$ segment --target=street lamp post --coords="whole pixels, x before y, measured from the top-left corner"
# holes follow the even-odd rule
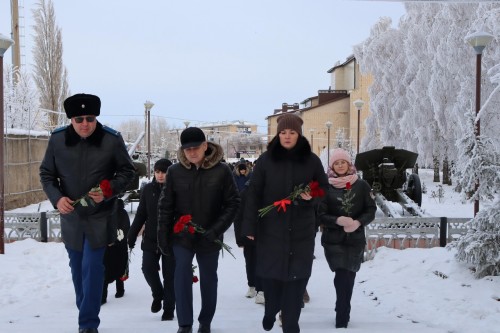
[[[476,53],[476,94],[475,101],[476,117],[479,112],[481,107],[481,65],[482,53],[484,49],[493,39],[493,35],[485,32],[477,32],[466,36],[466,40],[474,49]],[[475,132],[476,140],[480,135],[480,121],[478,118],[475,128]],[[475,217],[479,210],[479,198],[476,197],[474,204],[474,215]],[[479,188],[479,180],[476,180],[475,189],[476,196]]]
[[[146,101],[144,104],[146,112],[147,122],[147,144],[148,148],[147,157],[147,166],[148,180],[150,179],[151,173],[151,140],[150,119],[150,113],[151,109],[154,105],[155,104],[150,101]]]
[[[360,140],[360,112],[364,104],[364,101],[360,99],[357,100],[353,102],[354,105],[357,109],[357,154],[359,154]]]
[[[311,144],[312,150],[314,153],[314,148],[313,139],[314,139],[313,135],[315,130],[312,128],[308,131],[310,131],[311,139]]]
[[[189,121],[184,121],[185,128],[189,128],[188,127],[190,123]]]
[[[4,149],[3,151],[4,143],[4,102],[3,79],[3,56],[9,47],[13,44],[13,40],[7,37],[0,33],[0,101],[0,131],[2,132],[0,136],[0,166],[1,170],[0,175],[0,254],[5,254],[4,247]]]
[[[331,128],[333,124],[331,121],[327,121],[325,124],[325,125],[327,128],[327,170],[329,166],[330,148],[330,128]]]

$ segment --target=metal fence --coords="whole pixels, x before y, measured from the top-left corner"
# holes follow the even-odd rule
[[[58,242],[61,241],[60,217],[58,212],[25,213],[19,213],[5,212],[4,217],[4,240],[6,243],[19,240],[30,238],[43,242],[54,241]]]
[[[397,249],[443,247],[448,243],[459,238],[467,232],[469,218],[434,218],[409,217],[407,218],[387,218],[377,219],[366,227],[367,243],[365,253],[365,260],[373,259],[379,247],[383,246]],[[32,213],[19,213],[5,212],[5,243],[30,238],[43,242],[54,241],[61,241],[60,217],[57,211],[52,212]]]
[[[367,243],[365,253],[365,260],[373,259],[379,247],[383,246],[396,249],[419,248],[443,247],[450,242],[457,239],[468,231],[468,222],[471,218],[464,218],[430,217],[426,218],[420,217],[409,217],[407,218],[387,218],[377,219],[368,225],[366,228]]]

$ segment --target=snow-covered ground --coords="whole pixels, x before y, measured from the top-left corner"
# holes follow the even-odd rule
[[[352,304],[351,321],[347,330],[354,332],[388,333],[393,332],[417,333],[428,332],[452,333],[464,332],[500,332],[500,277],[489,277],[479,280],[473,278],[466,264],[456,262],[453,251],[442,248],[397,250],[382,248],[377,253],[375,259],[364,263],[357,275]],[[0,257],[0,332],[10,332],[69,333],[77,331],[77,314],[66,252],[61,243],[41,243],[31,240],[24,240],[5,245],[6,254]],[[100,333],[132,333],[143,332],[154,333],[177,332],[177,322],[160,322],[161,313],[152,314],[149,310],[152,299],[140,268],[142,252],[135,248],[132,255],[130,279],[125,282],[125,296],[119,300],[114,298],[114,286],[110,286],[108,301],[101,309]],[[214,333],[245,332],[249,333],[263,332],[261,325],[263,307],[244,297],[247,288],[242,250],[236,247],[232,227],[226,234],[225,242],[232,246],[236,260],[227,254],[219,261],[219,297],[217,311],[211,328]],[[300,323],[302,332],[309,333],[330,332],[334,330],[334,311],[335,293],[333,285],[333,274],[326,263],[318,234],[316,256],[308,289],[311,299],[302,312]],[[421,170],[420,176],[428,191],[424,196],[422,207],[433,216],[472,217],[473,209],[471,204],[462,204],[449,186],[444,186],[445,195],[443,204],[428,196],[437,189],[437,184],[432,183],[432,174],[427,170]],[[33,205],[16,211],[52,209],[45,201],[40,205]],[[199,284],[195,284],[195,315],[199,309]],[[278,325],[271,332],[281,331]]]

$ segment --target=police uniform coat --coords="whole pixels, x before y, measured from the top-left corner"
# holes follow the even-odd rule
[[[258,217],[258,210],[264,207],[289,196],[296,186],[308,184],[312,181],[317,181],[325,191],[328,185],[327,178],[320,160],[311,150],[309,143],[303,136],[299,136],[296,146],[290,150],[283,148],[279,142],[277,135],[270,143],[267,151],[260,156],[254,169],[248,190],[242,227],[242,236],[255,236],[257,256],[256,274],[263,278],[284,281],[291,281],[309,278],[311,274],[315,243],[316,227],[316,208],[319,198],[314,198],[308,201],[298,198],[290,205],[286,207],[286,211],[279,211],[275,208],[261,218]]]
[[[84,235],[94,249],[113,243],[116,238],[116,227],[108,223],[108,217],[111,213],[116,196],[124,191],[128,184],[134,178],[135,170],[120,133],[97,122],[95,131],[86,139],[81,138],[76,132],[71,125],[55,130],[51,135],[45,155],[40,167],[40,177],[43,188],[49,200],[55,208],[60,197],[66,196],[73,200],[79,199],[105,179],[110,180],[113,196],[94,206],[84,207],[77,203],[73,212],[61,215],[61,231],[63,241],[68,248],[78,251],[82,251]]]

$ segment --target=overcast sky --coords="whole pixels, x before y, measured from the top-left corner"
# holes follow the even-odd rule
[[[256,0],[249,2],[224,0],[210,1],[203,0],[183,1],[146,0],[140,2],[128,0],[93,0],[79,1],[53,0],[58,27],[62,28],[64,51],[64,63],[68,70],[71,93],[92,93],[102,97],[101,121],[114,126],[130,118],[144,119],[144,101],[151,100],[155,105],[151,111],[152,117],[164,117],[173,126],[182,127],[185,120],[192,122],[246,120],[260,125],[259,132],[266,132],[266,117],[283,103],[297,103],[317,94],[317,90],[328,89],[330,82],[329,69],[352,54],[352,47],[367,38],[374,23],[382,16],[392,17],[394,27],[405,12],[403,3],[390,1],[276,0]],[[19,0],[24,18],[26,36],[23,49],[24,61],[28,66],[32,63],[32,11],[37,0]],[[10,35],[10,1],[0,1],[0,33]],[[6,65],[11,63],[11,53],[7,52],[4,59]]]

